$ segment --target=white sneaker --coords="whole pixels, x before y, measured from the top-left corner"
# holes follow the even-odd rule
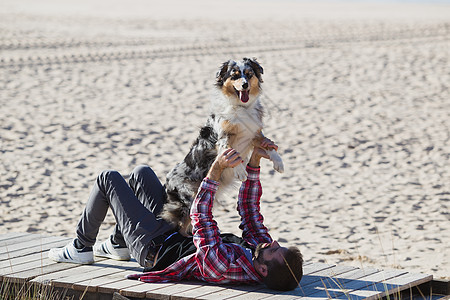
[[[65,262],[81,264],[90,264],[94,263],[94,260],[92,247],[85,247],[82,249],[77,249],[74,244],[74,240],[62,248],[51,248],[47,256],[51,259],[57,262]]]
[[[113,259],[118,260],[130,260],[131,258],[130,253],[127,247],[122,247],[118,245],[113,245],[111,241],[111,238],[108,238],[107,240],[100,244],[95,244],[93,248],[94,255],[100,257],[104,257]]]

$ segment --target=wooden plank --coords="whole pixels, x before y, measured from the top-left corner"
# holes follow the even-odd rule
[[[321,272],[317,272],[310,275],[306,275],[305,281],[302,280],[299,287],[292,291],[284,292],[276,296],[268,297],[268,299],[282,298],[289,295],[288,299],[301,297],[304,298],[332,298],[336,290],[341,291],[343,285],[347,282],[372,274],[379,272],[379,270],[370,268],[362,269],[351,269],[346,271],[346,267],[338,267],[335,271],[332,269],[328,269],[328,274],[326,273],[327,269]],[[331,276],[323,276],[324,274],[331,275],[335,272],[338,273],[341,268],[342,273]]]
[[[274,295],[275,291],[264,286],[263,287],[263,288],[253,291],[243,294],[237,296],[232,299],[236,299],[245,300],[243,299],[252,300],[257,300],[266,298]]]
[[[117,269],[120,271],[130,270],[135,269],[142,270],[142,269],[136,261],[136,260],[132,258],[131,260],[127,261],[121,261],[110,259],[104,259],[100,260],[100,258],[96,258],[96,263],[89,266],[94,266],[98,268],[110,268]],[[139,273],[139,271],[136,272]]]
[[[353,278],[349,281],[348,278],[338,278],[334,280],[323,280],[322,285],[316,287],[316,289],[313,293],[309,293],[305,296],[317,297],[318,296],[322,297],[324,296],[335,299],[348,299],[353,291],[361,289],[371,285],[376,284],[384,280],[399,276],[407,272],[395,270],[389,270],[387,271],[380,271],[357,278]]]
[[[183,291],[180,291],[171,295],[170,300],[175,300],[198,299],[203,296],[218,292],[227,288],[220,286],[209,285],[205,285],[200,287]]]
[[[21,272],[13,273],[3,276],[3,279],[7,279],[22,283],[27,282],[33,279],[38,276],[59,271],[73,268],[73,264],[67,263],[56,263],[55,261],[55,263],[32,269],[25,272]]]
[[[406,271],[396,270],[384,270],[379,272],[369,275],[362,277],[357,280],[350,281],[343,284],[341,292],[345,294],[338,297],[344,297],[352,292],[352,291],[367,288],[373,285],[375,285],[381,282],[407,273]],[[376,288],[376,286],[373,287]]]
[[[222,299],[231,298],[250,292],[254,292],[266,287],[263,285],[259,284],[257,285],[241,285],[230,287],[231,286],[211,285],[206,285],[197,289],[194,289],[174,294],[170,297],[175,298],[179,298],[212,299],[217,300]],[[314,272],[322,269],[331,267],[332,265],[325,264],[319,263],[314,264],[310,262],[306,262],[304,265],[304,272]],[[158,297],[153,293],[148,293],[147,297]]]
[[[68,288],[72,289],[73,285],[78,282],[81,281],[91,280],[95,278],[100,276],[104,276],[112,274],[119,271],[111,269],[102,268],[100,269],[90,270],[90,271],[80,274],[73,274],[70,276],[64,278],[58,279],[54,279],[51,284],[52,286],[57,287],[64,288]]]
[[[78,280],[80,281],[96,277],[98,273],[103,274],[106,272],[94,264],[92,265],[84,265],[82,269],[72,267],[68,269],[64,276],[62,277],[53,278],[50,283],[51,286],[57,287],[68,288],[72,288],[73,283]],[[73,266],[75,264],[69,264]]]
[[[39,252],[40,247],[33,247],[31,248],[25,248],[19,251],[20,253],[24,252],[23,256],[11,258],[0,262],[3,266],[1,270],[0,277],[15,282],[25,282],[37,276],[46,272],[53,272],[54,268],[49,266],[56,263],[47,259],[47,253]],[[27,236],[27,237],[32,238],[38,237],[38,239],[32,239],[33,243],[37,243],[39,244],[43,241],[47,243],[46,248],[57,247],[65,244],[70,239],[57,237],[52,237],[52,239],[45,239],[40,235],[32,235],[31,237]],[[22,246],[18,247],[21,248],[25,244],[21,242]],[[36,252],[30,255],[28,252]],[[17,255],[17,250],[13,254]],[[29,245],[27,241],[24,243]],[[63,266],[63,268],[67,268],[67,266]],[[59,266],[58,270],[62,268]]]
[[[303,266],[303,274],[306,275],[312,274],[320,271],[333,268],[336,265],[331,264],[317,263],[313,263],[311,264],[310,264]]]
[[[133,280],[125,279],[126,280],[107,283],[102,284],[97,287],[98,292],[100,293],[111,294],[116,292],[120,294],[120,290],[128,288],[133,286],[146,284],[142,282],[137,280]]]
[[[382,298],[382,297],[396,293],[400,294],[399,293],[404,290],[421,284],[432,280],[432,275],[420,274],[407,273],[381,282],[370,285],[363,289],[359,289],[351,292],[350,294],[352,299],[365,299],[370,300]]]
[[[214,294],[213,298],[209,298],[210,294],[206,294],[206,292],[204,296],[199,296],[198,299],[218,299],[227,298],[259,289],[264,288],[264,285],[236,286],[231,289],[227,288],[223,289],[221,286],[216,285],[212,286],[207,286],[213,290],[218,289],[218,293],[223,292],[223,298],[220,298],[220,294]],[[139,291],[131,291],[134,289],[124,289],[123,293],[130,297],[142,297],[142,292],[139,288]],[[153,292],[154,288],[156,284],[151,282],[152,287],[147,294],[147,297],[160,297],[165,299],[169,298],[162,295],[159,295]],[[120,285],[125,284],[122,282],[119,282],[111,284],[114,286],[108,285],[104,287],[99,286],[99,292],[103,292],[103,288],[109,288],[111,287],[116,290],[112,290],[117,292],[115,284]],[[318,267],[311,267],[312,263],[307,261],[304,266],[310,266],[309,269],[314,270]],[[330,265],[320,264],[324,267],[328,267]]]
[[[53,237],[43,237],[39,238],[34,238],[31,240],[12,245],[6,250],[8,251],[0,254],[0,261],[4,260],[8,260],[14,258],[35,253],[39,253],[39,252],[48,250],[53,247],[55,242],[64,241],[68,242],[72,239],[69,238]]]
[[[76,272],[78,272],[78,274],[81,274],[87,271],[87,270],[91,270],[91,266],[89,265],[74,264],[66,263],[57,263],[57,264],[70,266],[70,268],[41,275],[31,280],[31,282],[42,284],[50,285],[53,280],[66,277],[72,275]],[[98,259],[101,260],[101,258]]]
[[[22,256],[23,257],[18,257],[6,260],[0,261],[0,273],[1,275],[4,268],[9,268],[13,266],[19,265],[27,262],[36,260],[40,260],[47,256],[47,251],[43,252],[40,252]]]
[[[357,269],[353,271],[348,272],[332,278],[324,278],[320,280],[320,284],[316,284],[315,286],[309,286],[304,289],[304,295],[308,297],[322,297],[337,298],[341,296],[347,292],[346,286],[354,282],[359,282],[362,278],[366,278],[369,276],[378,276],[382,271],[372,268],[366,268],[364,269]]]
[[[16,238],[12,239],[8,239],[4,241],[0,242],[0,253],[3,254],[7,253],[9,251],[13,251],[17,249],[20,249],[27,248],[30,244],[31,241],[31,245],[39,245],[43,243],[40,241],[44,241],[44,243],[49,239],[53,240],[58,239],[58,240],[65,239],[60,237],[46,236],[38,234],[30,234],[32,235],[28,235],[20,236]]]
[[[3,245],[3,241],[9,240],[8,241],[8,242],[21,237],[29,235],[33,235],[32,234],[26,233],[5,233],[0,235],[0,245]]]
[[[76,270],[71,274],[65,277],[61,278],[54,279],[52,282],[52,286],[66,288],[72,288],[72,284],[79,282],[92,279],[96,277],[109,275],[115,273],[135,268],[137,265],[134,260],[130,261],[119,261],[108,259],[97,263],[92,264],[87,266],[86,270],[81,274]]]
[[[143,284],[135,285],[131,286],[120,290],[120,294],[127,297],[140,298],[145,298],[147,293],[148,292],[157,289],[163,288],[174,285],[174,283],[144,283],[140,282]]]
[[[37,268],[41,268],[51,264],[57,263],[53,261],[46,257],[44,257],[40,260],[28,261],[21,264],[14,265],[9,268],[6,268],[2,269],[2,273],[1,275],[3,276],[16,273],[23,273],[26,271]]]
[[[28,281],[40,275],[71,268],[70,264],[63,264],[57,263],[47,258],[46,252],[41,259],[28,261],[29,257],[34,257],[38,254],[42,254],[38,252],[38,253],[31,255],[25,255],[23,258],[23,263],[19,263],[21,257],[10,259],[10,261],[14,261],[16,263],[14,265],[10,264],[10,266],[2,269],[2,273],[0,277],[20,283]],[[47,244],[47,248],[58,247],[64,245],[67,241],[61,240],[63,241],[55,241]]]
[[[45,251],[31,254],[13,258],[8,260],[0,261],[0,279],[1,276],[13,273],[24,270],[30,269],[44,265],[44,261],[48,262],[48,250]],[[67,241],[57,241],[47,245],[50,247],[60,247],[65,245]]]
[[[179,283],[162,288],[150,290],[146,292],[146,298],[159,299],[172,299],[172,295],[175,294],[190,290],[196,289],[201,287],[206,284],[204,282],[196,281],[190,281],[192,282],[187,282]]]
[[[388,284],[398,285],[404,287],[408,288],[420,285],[420,284],[434,280],[432,275],[424,274],[412,273],[408,273],[398,277],[389,279],[385,281]]]
[[[140,269],[136,268],[135,269],[127,271],[122,271],[95,278],[89,279],[82,281],[77,282],[72,285],[72,288],[76,290],[80,290],[82,291],[86,290],[89,292],[97,292],[98,290],[98,286],[104,284],[125,280],[129,281],[128,279],[124,278],[126,275],[134,274]]]
[[[355,274],[358,274],[358,268],[347,266],[334,266],[334,267],[326,269],[311,273],[307,275],[303,276],[299,286],[295,289],[293,291],[283,292],[279,294],[265,298],[263,299],[283,299],[287,296],[293,296],[297,297],[301,296],[305,296],[316,291],[317,286],[321,286],[323,280],[334,280],[331,278],[338,278],[339,275],[346,274],[346,272],[348,276],[355,276]],[[363,276],[363,274],[359,273]]]
[[[334,278],[341,274],[350,272],[358,270],[358,268],[349,266],[334,266],[334,267],[314,272],[307,275],[304,275],[300,283],[300,287],[304,288],[310,285],[312,285],[320,281],[321,278]]]
[[[330,296],[315,295],[313,296],[306,296],[302,297],[298,296],[285,296],[284,300],[293,299],[310,300],[327,300],[334,299]],[[346,299],[349,300],[351,299]]]
[[[213,291],[212,293],[205,294],[197,297],[199,298],[197,299],[210,300],[218,300],[234,298],[238,296],[263,289],[265,286],[261,284],[257,284],[259,285],[254,285],[236,286],[232,287],[228,286],[226,288],[215,291],[214,292],[214,287],[211,287]],[[217,286],[218,289],[221,286]]]
[[[39,240],[43,238],[43,235],[32,234],[30,235],[26,235],[11,239],[8,239],[0,243],[0,257],[8,257],[8,253],[10,253],[18,249],[22,249],[27,248],[27,246],[29,242]]]
[[[310,265],[308,268],[304,268],[304,272],[311,275],[306,275],[302,278],[301,283],[302,287],[313,283],[319,281],[321,276],[329,277],[334,276],[357,269],[358,268],[347,266],[334,266],[328,269],[328,267],[333,265],[321,264],[314,265]],[[205,294],[197,294],[201,291],[193,290],[196,299],[224,299],[234,297],[250,292],[256,291],[260,289],[264,288],[264,285],[259,285],[259,287],[255,286],[247,286],[243,289],[238,286],[236,287],[228,288],[209,286],[208,289],[204,287]],[[188,297],[192,296],[188,292],[184,292],[181,296]],[[276,296],[271,295],[267,298],[271,299]],[[172,296],[178,296],[177,294]]]
[[[247,293],[241,294],[235,296],[234,299],[250,300],[254,299],[257,300],[269,297],[274,295],[274,291],[263,286],[262,287],[261,289],[252,291]],[[335,265],[320,263],[314,263],[312,264],[308,264],[303,267],[303,271],[304,275],[307,275],[333,268]]]

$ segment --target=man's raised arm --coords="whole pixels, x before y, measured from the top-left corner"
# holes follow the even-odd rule
[[[251,262],[243,263],[242,258],[245,254],[242,248],[228,244],[224,244],[219,234],[219,230],[216,222],[213,218],[212,213],[213,202],[218,186],[218,181],[224,169],[236,166],[242,162],[242,159],[234,149],[226,149],[224,153],[220,154],[211,167],[207,176],[202,182],[196,197],[191,208],[191,216],[193,228],[193,240],[197,249],[196,254],[196,260],[198,267],[203,279],[210,282],[227,280],[245,282],[251,282],[258,281],[259,277],[255,273],[251,271]]]
[[[263,217],[260,212],[260,200],[262,193],[262,187],[259,179],[260,171],[260,162],[261,158],[270,159],[265,149],[272,149],[277,150],[278,146],[268,139],[264,138],[259,145],[256,146],[251,156],[247,169],[248,176],[246,181],[242,183],[239,194],[238,205],[238,211],[241,217],[241,223],[239,228],[243,230],[243,238],[249,243],[255,245],[262,243],[270,243],[272,239],[263,223]]]

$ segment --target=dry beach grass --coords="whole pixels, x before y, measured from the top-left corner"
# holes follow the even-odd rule
[[[281,175],[273,171],[267,162],[262,168],[263,214],[273,236],[286,244],[299,246],[307,260],[381,267],[398,267],[448,278],[450,233],[450,120],[450,6],[442,4],[378,4],[314,3],[287,1],[234,1],[212,5],[205,1],[193,1],[188,5],[181,1],[85,1],[5,1],[0,4],[0,152],[0,233],[15,231],[72,236],[95,176],[103,169],[116,169],[125,174],[138,164],[149,164],[162,179],[174,164],[182,159],[206,118],[216,71],[220,63],[230,58],[257,57],[264,67],[265,134],[279,144],[287,171]],[[237,232],[238,217],[230,200],[217,208],[215,214],[223,231]],[[105,239],[115,222],[110,214],[99,235]]]

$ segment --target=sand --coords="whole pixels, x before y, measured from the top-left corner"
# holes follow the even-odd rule
[[[261,179],[263,187],[262,211],[271,234],[283,244],[299,246],[307,261],[381,268],[400,268],[411,272],[432,274],[437,278],[450,278],[450,213],[449,209],[450,193],[450,6],[443,4],[371,4],[288,1],[182,1],[59,1],[3,0],[0,4],[0,232],[27,232],[53,235],[74,236],[74,229],[96,176],[104,169],[115,169],[126,175],[138,164],[149,164],[162,180],[175,163],[183,159],[208,114],[216,71],[221,63],[231,58],[257,57],[264,69],[265,134],[278,143],[286,168],[285,174],[274,173],[269,162],[263,162]],[[216,207],[215,214],[222,231],[238,233],[239,218],[231,199]],[[107,238],[115,222],[109,214],[98,239]]]

